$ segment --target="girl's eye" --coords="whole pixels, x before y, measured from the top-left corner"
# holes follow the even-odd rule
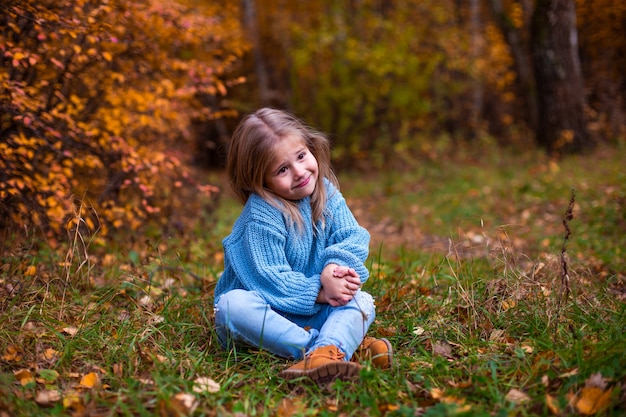
[[[277,172],[278,174],[282,174],[282,173],[286,172],[287,168],[285,167],[281,167]]]
[[[306,155],[306,152],[303,152],[299,154],[298,157],[299,160],[304,159]]]

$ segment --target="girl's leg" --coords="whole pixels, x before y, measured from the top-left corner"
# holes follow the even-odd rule
[[[324,322],[321,326],[319,335],[312,346],[309,348],[307,353],[323,346],[332,345],[336,346],[345,353],[345,359],[350,361],[350,359],[364,338],[369,327],[373,323],[375,316],[375,310],[374,301],[371,295],[362,291],[358,291],[353,299],[347,305],[339,307],[326,306],[325,309],[327,315]],[[320,313],[317,316],[321,318],[325,315]]]
[[[243,344],[267,350],[276,355],[289,358],[301,359],[309,346],[317,337],[318,331],[314,329],[308,331],[274,311],[256,292],[243,290],[232,290],[220,296],[215,305],[215,317],[216,329],[220,343],[225,347],[229,347],[235,344]]]

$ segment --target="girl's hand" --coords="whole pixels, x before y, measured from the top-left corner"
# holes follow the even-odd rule
[[[320,296],[323,296],[331,306],[340,306],[345,305],[350,302],[359,288],[361,283],[358,275],[352,268],[342,267],[333,264],[329,264],[323,269],[321,276],[321,281],[323,289],[323,294],[320,290]]]
[[[360,278],[357,272],[352,268],[344,266],[337,266],[333,271],[333,277],[340,278],[344,278],[348,281],[359,287],[361,286]]]

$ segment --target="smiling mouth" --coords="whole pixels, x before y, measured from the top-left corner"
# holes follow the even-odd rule
[[[309,184],[310,180],[311,180],[311,176],[308,177],[294,188],[300,188],[304,187]]]

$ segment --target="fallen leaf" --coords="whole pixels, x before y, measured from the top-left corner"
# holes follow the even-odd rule
[[[78,392],[74,390],[70,390],[65,393],[63,400],[63,407],[67,409],[71,408],[79,414],[83,411],[85,407],[82,403],[80,396]]]
[[[396,411],[400,408],[398,405],[394,404],[383,404],[378,406],[379,411],[383,414],[381,415],[385,415],[385,413],[390,412]]]
[[[207,392],[211,393],[215,393],[220,391],[220,384],[210,378],[206,377],[199,377],[194,381],[193,390],[194,392],[201,393]]]
[[[546,404],[551,413],[555,415],[559,415],[561,413],[561,409],[557,399],[554,397],[548,394],[546,394]]]
[[[443,398],[444,396],[444,392],[442,389],[438,388],[434,388],[430,390],[430,394],[432,398],[437,400]]]
[[[533,347],[531,345],[527,344],[522,344],[521,347],[522,351],[523,351],[528,354],[532,354],[534,351]]]
[[[609,404],[611,394],[611,390],[607,390],[605,391],[597,387],[583,387],[576,400],[575,406],[579,413],[586,415],[592,415],[606,408]]]
[[[159,404],[159,414],[164,417],[192,415],[199,403],[197,399],[191,394],[182,392],[177,394],[169,401],[162,400]]]
[[[25,386],[30,383],[34,383],[35,381],[34,377],[31,371],[27,369],[21,369],[14,372],[14,375],[19,381],[22,386]]]
[[[379,334],[384,337],[395,336],[398,332],[396,327],[394,326],[390,326],[388,327],[379,327],[378,330]]]
[[[61,400],[62,397],[60,392],[57,390],[43,390],[38,392],[37,393],[35,399],[36,403],[41,406],[51,406],[55,403]]]
[[[499,342],[503,341],[503,336],[504,338],[505,331],[501,329],[495,329],[490,333],[489,340],[492,342]]]
[[[444,341],[438,341],[433,344],[432,350],[433,348],[433,354],[436,355],[442,356],[450,359],[453,358],[452,353],[452,348],[450,344],[448,342]]]
[[[75,336],[77,334],[78,330],[79,329],[73,326],[63,327],[62,332],[63,332],[71,336]]]
[[[461,382],[457,382],[453,380],[451,380],[447,382],[451,387],[463,389],[468,388],[472,386],[472,381],[471,379],[466,381]]]
[[[278,417],[290,417],[298,415],[302,415],[305,408],[300,398],[296,398],[285,397],[281,401],[278,407],[276,415]],[[336,412],[336,406],[335,409]]]
[[[141,306],[149,309],[150,308],[154,305],[154,303],[152,299],[149,295],[144,295],[138,299],[137,303]]]
[[[53,361],[59,358],[59,352],[52,348],[48,348],[44,351],[43,355],[44,359],[48,360],[49,361]]]
[[[602,375],[600,372],[591,375],[585,382],[585,387],[595,387],[600,389],[603,390],[607,387],[607,381]]]
[[[122,363],[117,363],[113,364],[113,374],[117,377],[122,377],[123,375],[123,367]]]
[[[520,390],[513,388],[507,394],[505,398],[509,401],[515,404],[520,404],[526,402],[530,400],[530,398],[527,394]]]
[[[326,409],[331,412],[334,413],[335,413],[338,411],[338,407],[337,398],[327,398],[326,401]]]
[[[93,372],[90,372],[82,377],[79,383],[79,387],[82,388],[91,389],[95,387],[99,387],[100,385],[100,379],[97,373]]]
[[[4,355],[3,353],[2,359],[6,361],[19,361],[23,358],[23,354],[20,348],[16,346],[12,345],[8,345],[6,349]]]
[[[507,299],[509,300],[504,300],[502,303],[502,307],[503,311],[506,311],[515,307],[516,306],[516,302],[512,299]]]
[[[413,334],[419,336],[425,333],[425,329],[423,327],[417,326],[413,328]]]

